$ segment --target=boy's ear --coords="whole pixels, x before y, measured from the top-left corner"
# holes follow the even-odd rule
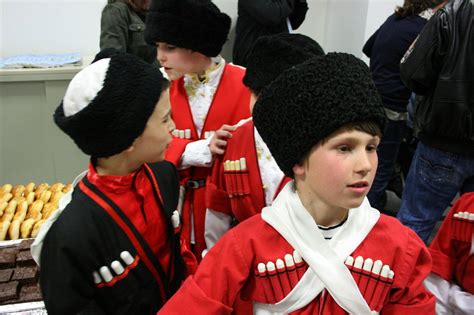
[[[134,142],[132,145],[125,150],[124,151],[124,152],[129,153],[133,152],[134,150]]]
[[[304,175],[305,171],[305,170],[304,166],[299,164],[295,164],[292,169],[294,174],[294,176],[299,175]]]

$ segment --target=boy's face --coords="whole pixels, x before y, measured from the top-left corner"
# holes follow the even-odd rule
[[[329,137],[327,141],[316,145],[303,165],[295,165],[293,169],[297,185],[298,191],[312,200],[319,207],[323,207],[327,210],[344,210],[359,207],[371,186],[376,172],[378,161],[376,149],[380,141],[379,137],[361,131],[354,130],[338,133]]]
[[[134,156],[130,157],[142,163],[149,163],[161,161],[164,159],[164,153],[172,139],[171,132],[175,129],[175,125],[171,117],[171,111],[169,97],[169,88],[162,93],[154,111],[148,121],[144,131],[135,141],[132,146],[134,149],[129,152]]]
[[[197,62],[196,53],[189,49],[181,48],[162,42],[159,42],[156,44],[157,48],[157,58],[161,65],[164,69],[168,76],[170,80],[176,80],[180,78],[184,75],[188,73],[196,72]]]

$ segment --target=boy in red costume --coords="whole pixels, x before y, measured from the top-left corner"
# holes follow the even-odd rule
[[[206,180],[211,171],[213,157],[209,148],[209,143],[213,135],[224,125],[224,129],[250,116],[249,108],[250,92],[241,82],[246,69],[226,63],[219,54],[227,38],[231,22],[230,17],[223,13],[209,0],[153,0],[147,15],[145,37],[148,43],[157,45],[157,59],[172,82],[170,89],[170,99],[172,111],[172,117],[176,124],[173,140],[166,153],[166,159],[174,163],[180,171],[180,181],[185,190],[183,212],[183,235],[192,246],[198,260],[206,247],[204,238],[205,202]]]
[[[366,198],[377,168],[377,148],[385,120],[382,104],[365,63],[350,54],[330,53],[324,56],[318,56],[287,70],[264,89],[254,107],[253,118],[256,127],[282,171],[295,180],[286,184],[271,206],[227,232],[206,255],[195,275],[188,278],[180,289],[158,314],[231,314],[235,299],[253,302],[254,314],[435,314],[435,298],[423,287],[423,281],[431,270],[431,259],[426,247],[416,234],[393,218],[384,215],[370,206]]]
[[[432,242],[429,248],[433,261],[433,268],[431,273],[425,282],[425,286],[437,297],[437,314],[474,314],[474,192],[469,192],[462,195],[456,202],[446,217],[435,238]]]
[[[234,224],[233,220],[241,222],[258,213],[266,206],[270,206],[275,197],[289,180],[279,168],[255,127],[253,122],[250,118],[234,132],[224,148],[226,152],[214,162],[212,173],[208,180],[206,194],[206,207],[207,205],[205,236],[207,248],[210,249],[225,232]],[[278,35],[264,36],[258,39],[251,52],[243,82],[251,91],[250,111],[264,87],[270,83],[285,70],[306,60],[317,55],[323,55],[324,51],[316,41],[304,35],[283,33]]]

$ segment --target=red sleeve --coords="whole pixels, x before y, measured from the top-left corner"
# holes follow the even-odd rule
[[[206,198],[206,208],[216,211],[224,213],[232,217],[232,212],[231,205],[227,190],[224,176],[223,159],[221,158],[216,158],[213,166],[211,174],[207,179]]]
[[[195,281],[192,275],[186,279],[180,289],[165,305],[157,314],[161,315],[168,314],[184,314],[207,315],[217,314],[222,315],[231,314],[233,309],[215,300],[209,299]]]
[[[159,312],[160,315],[167,314],[203,314],[212,315],[231,314],[232,308],[240,293],[250,274],[250,262],[252,258],[244,254],[242,243],[236,236],[233,229],[226,233],[223,237],[206,255],[199,266],[195,275],[187,279],[183,285],[178,291],[165,305]]]
[[[435,314],[435,297],[425,289],[423,282],[429,274],[431,270],[432,264],[431,258],[428,250],[423,242],[412,230],[407,229],[408,237],[404,257],[401,267],[395,275],[395,281],[390,293],[388,301],[382,309],[380,313],[384,315],[393,314],[393,315],[406,314]]]
[[[452,280],[453,269],[454,265],[454,248],[451,241],[452,239],[452,220],[456,205],[450,210],[450,211],[443,222],[436,236],[432,242],[429,249],[432,256],[433,261],[433,265],[432,272],[444,279],[448,281]]]
[[[188,143],[192,142],[191,140],[187,139],[173,138],[173,139],[169,145],[165,153],[165,159],[172,163],[177,167],[178,167],[180,163],[181,157],[185,150]]]

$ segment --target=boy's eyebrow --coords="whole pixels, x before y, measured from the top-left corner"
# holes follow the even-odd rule
[[[339,137],[337,136],[329,140],[330,141],[346,141],[357,142],[366,141],[361,138],[357,136],[347,135],[348,136],[343,136]],[[370,135],[370,137],[369,141],[374,141],[376,140],[378,136],[376,135]]]

